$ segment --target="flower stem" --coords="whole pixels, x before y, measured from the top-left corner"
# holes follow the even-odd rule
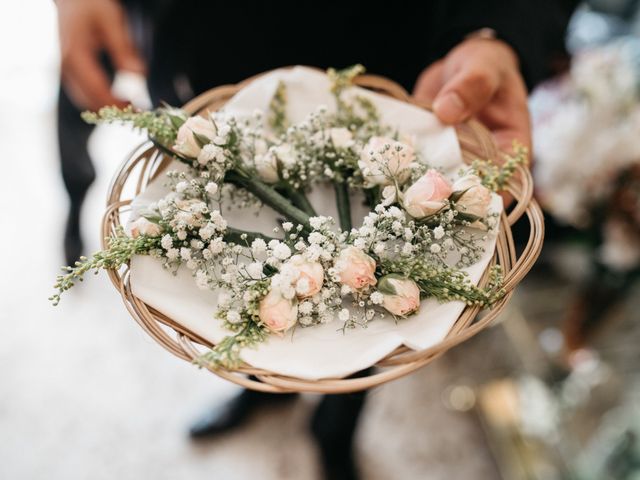
[[[340,225],[342,230],[348,232],[351,230],[352,226],[351,215],[350,200],[348,188],[348,184],[343,181],[333,181],[336,197],[336,201]]]
[[[310,216],[318,216],[313,206],[309,201],[305,193],[301,190],[297,190],[287,185],[283,188],[279,190],[282,195],[291,200],[292,203],[298,208],[306,213]]]
[[[224,180],[247,189],[262,201],[284,216],[291,221],[304,226],[305,228],[310,229],[309,218],[311,216],[295,206],[286,198],[277,192],[273,188],[257,179],[250,176],[239,171],[236,170],[232,171],[228,171]]]
[[[380,191],[379,187],[376,186],[371,188],[363,188],[363,192],[365,196],[366,203],[372,211],[379,202]]]
[[[251,232],[238,229],[231,227],[227,227],[226,231],[224,234],[224,240],[228,242],[233,242],[239,245],[245,245],[249,246],[253,241],[257,239],[261,239],[268,243],[275,238],[256,232]],[[243,238],[244,234],[247,236]]]

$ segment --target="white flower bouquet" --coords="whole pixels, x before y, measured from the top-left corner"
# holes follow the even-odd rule
[[[518,166],[526,163],[527,153],[521,146],[499,166],[480,160],[449,173],[438,167],[438,152],[429,152],[406,132],[382,120],[376,101],[352,86],[352,80],[364,70],[359,65],[343,71],[329,70],[327,83],[334,105],[317,105],[299,121],[293,121],[287,81],[279,79],[265,109],[209,112],[190,117],[183,110],[165,107],[147,113],[109,107],[84,115],[88,122],[124,122],[146,131],[157,149],[175,160],[152,196],[136,204],[131,222],[107,240],[106,249],[67,268],[57,281],[53,303],[89,270],[118,269],[145,256],[181,279],[187,271],[198,288],[211,294],[216,306],[210,313],[211,327],[227,332],[196,363],[211,368],[234,368],[247,358],[246,352],[285,335],[291,345],[296,343],[295,332],[331,327],[344,335],[380,322],[398,326],[423,310],[426,300],[489,307],[503,296],[501,269],[490,267],[489,281],[481,288],[465,272],[482,258],[489,259],[493,253],[486,250],[500,225],[501,202],[495,192],[502,189]],[[260,223],[269,208],[277,214],[269,231],[237,227]],[[327,201],[335,197],[335,216],[323,214]],[[251,91],[239,91],[251,105]],[[357,365],[341,374],[357,370]]]

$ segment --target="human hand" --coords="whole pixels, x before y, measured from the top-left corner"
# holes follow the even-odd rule
[[[128,103],[112,95],[108,76],[99,59],[100,52],[105,51],[116,69],[144,74],[145,66],[134,45],[128,30],[125,13],[119,2],[115,0],[57,0],[59,33],[60,40],[62,81],[67,92],[78,107],[96,110],[105,105],[123,106]]]
[[[517,56],[511,47],[500,40],[492,39],[471,38],[464,41],[450,51],[448,55],[425,69],[417,81],[414,94],[417,100],[431,103],[435,114],[444,124],[456,124],[474,116],[491,131],[499,148],[506,152],[510,152],[514,138],[531,150],[531,130],[527,99],[527,90],[519,69]]]

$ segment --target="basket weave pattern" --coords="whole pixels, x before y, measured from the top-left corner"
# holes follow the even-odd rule
[[[533,197],[533,181],[528,169],[520,168],[506,188],[516,201],[508,214],[502,214],[495,252],[490,265],[500,265],[505,275],[504,288],[506,295],[479,317],[480,307],[466,307],[445,339],[432,347],[417,352],[402,345],[377,363],[375,373],[361,378],[306,380],[280,375],[244,364],[235,370],[216,368],[210,370],[223,378],[250,389],[276,393],[289,392],[345,393],[371,388],[411,373],[434,360],[451,348],[465,341],[485,328],[502,312],[518,284],[532,267],[542,248],[544,229],[542,212]],[[102,228],[102,238],[111,237],[122,223],[123,216],[130,208],[132,198],[127,198],[127,193],[133,191],[135,197],[168,166],[171,160],[148,142],[136,148],[120,167],[110,185]],[[121,295],[127,309],[140,326],[165,349],[184,360],[192,361],[213,345],[194,334],[134,296],[131,291],[128,266],[119,271],[108,270],[109,277]],[[488,131],[478,122],[472,120],[457,127],[457,134],[464,160],[470,162],[475,159],[497,159],[498,151]],[[256,77],[239,84],[217,87],[195,98],[183,108],[191,114],[218,109],[239,90]],[[361,87],[427,108],[415,102],[403,88],[385,78],[372,75],[361,75],[354,80]],[[525,248],[517,256],[510,227],[524,215],[529,224],[529,237]],[[486,285],[488,275],[486,271],[479,286]]]

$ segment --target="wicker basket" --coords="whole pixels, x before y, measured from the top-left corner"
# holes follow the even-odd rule
[[[487,327],[502,312],[518,284],[530,270],[542,248],[544,228],[542,212],[533,197],[533,182],[529,170],[522,168],[508,185],[508,191],[516,200],[509,213],[503,213],[495,251],[491,265],[500,264],[505,275],[504,288],[507,294],[491,308],[480,313],[480,307],[466,307],[444,340],[430,348],[418,351],[401,346],[378,362],[374,373],[361,378],[306,380],[280,375],[244,364],[235,370],[220,368],[210,370],[217,375],[247,388],[273,393],[290,392],[344,393],[371,388],[411,373],[435,359],[451,348],[463,342]],[[192,361],[213,345],[183,327],[131,294],[128,267],[119,271],[109,270],[109,276],[121,295],[128,310],[141,327],[168,351],[185,360]],[[134,150],[121,166],[110,185],[103,225],[103,239],[114,234],[131,202],[171,161],[148,142]],[[498,151],[489,133],[479,122],[473,120],[457,127],[457,133],[464,159],[468,162],[476,158],[493,159],[497,157]],[[184,107],[191,114],[218,109],[240,89],[257,77],[253,77],[239,84],[217,87],[195,98]],[[401,86],[385,78],[372,75],[361,75],[354,80],[357,85],[412,103],[417,104]],[[510,227],[525,214],[530,226],[530,234],[525,248],[517,256]],[[487,284],[486,272],[479,285]]]

